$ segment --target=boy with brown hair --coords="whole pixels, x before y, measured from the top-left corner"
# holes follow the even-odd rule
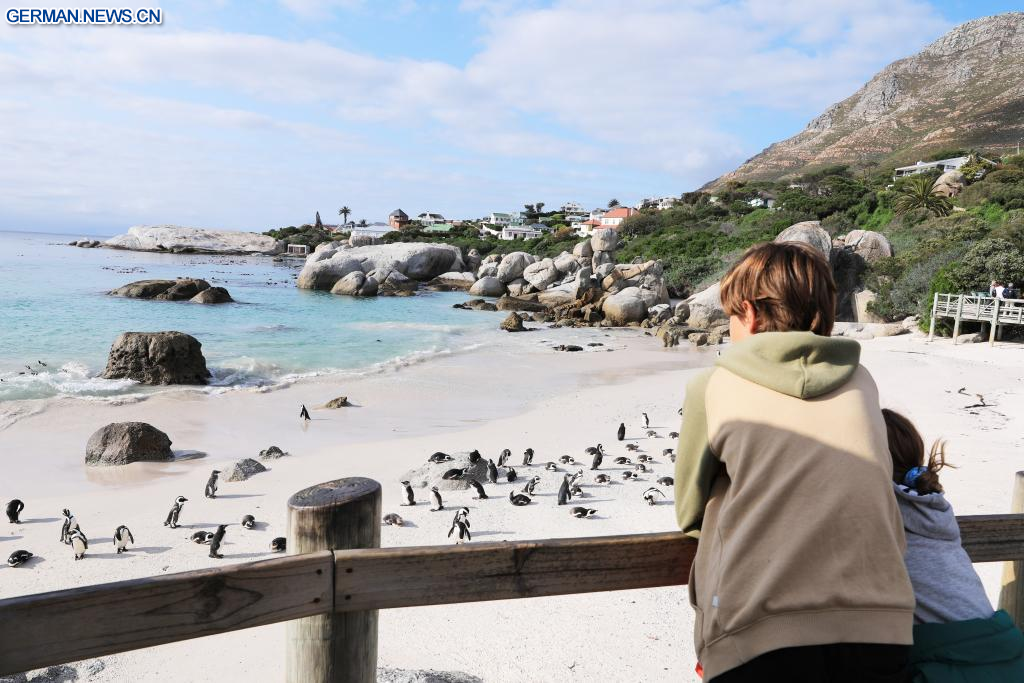
[[[903,560],[905,544],[902,522],[890,484],[892,469],[876,386],[859,361],[860,346],[853,340],[831,337],[837,292],[828,262],[818,251],[802,243],[782,242],[754,245],[721,281],[721,301],[730,318],[731,344],[712,369],[693,379],[687,388],[676,466],[676,509],[679,526],[688,535],[700,540],[687,587],[695,615],[695,646],[707,680],[722,683],[742,681],[872,682],[905,681],[915,600]]]

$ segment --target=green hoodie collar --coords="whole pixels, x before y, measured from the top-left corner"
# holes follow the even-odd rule
[[[814,398],[839,388],[849,380],[859,365],[860,346],[855,340],[838,337],[823,337],[810,332],[792,331],[757,333],[731,346],[719,358],[717,365],[743,378],[770,389],[801,399]]]

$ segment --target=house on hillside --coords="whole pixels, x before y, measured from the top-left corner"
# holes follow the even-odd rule
[[[539,230],[524,226],[505,226],[500,234],[500,240],[510,241],[518,239],[533,239],[541,237],[543,233]]]
[[[598,220],[608,211],[603,208],[596,208],[591,210],[589,214],[589,220]]]
[[[559,212],[565,215],[584,214],[586,213],[582,206],[575,202],[566,202],[560,207]]]
[[[503,227],[512,223],[513,219],[513,215],[510,213],[492,212],[484,222],[492,226],[496,226]]]
[[[941,173],[953,170],[957,170],[969,161],[970,157],[966,156],[952,158],[929,162],[918,161],[916,164],[910,166],[898,167],[894,170],[893,180],[895,181],[899,178],[931,171],[937,171]]]
[[[445,222],[445,218],[441,214],[428,212],[424,212],[417,216],[417,221],[424,226],[428,226],[437,223],[441,223]]]
[[[659,198],[646,198],[634,205],[634,208],[638,210],[645,209],[653,209],[659,211],[670,208],[680,201],[677,197],[661,197]]]
[[[376,239],[381,239],[384,235],[399,230],[394,225],[390,224],[391,217],[389,215],[389,223],[377,222],[366,225],[357,226],[353,227],[350,234],[355,237],[370,237]]]
[[[747,201],[748,205],[754,208],[774,208],[776,200],[775,195],[769,192],[759,191],[755,196]]]
[[[600,226],[603,228],[609,228],[618,229],[626,218],[630,217],[639,213],[636,209],[629,207],[625,207],[619,206],[603,214],[600,220]]]
[[[388,224],[395,229],[400,229],[409,223],[409,216],[404,211],[399,208],[391,212],[388,217]]]
[[[577,229],[576,234],[581,237],[590,237],[594,229],[601,227],[601,223],[599,219],[589,219],[579,223],[577,223]]]

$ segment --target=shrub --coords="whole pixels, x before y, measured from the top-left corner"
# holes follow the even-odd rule
[[[947,293],[966,293],[974,291],[986,291],[992,280],[1010,281],[1019,282],[1024,281],[1024,254],[1009,241],[997,238],[986,238],[972,245],[960,260],[950,264],[943,269],[944,284],[948,284],[951,288]]]

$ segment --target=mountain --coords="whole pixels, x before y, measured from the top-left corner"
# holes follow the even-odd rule
[[[714,187],[730,180],[773,180],[793,176],[831,164],[866,165],[908,165],[942,150],[961,149],[1008,151],[1024,136],[1024,12],[1015,12],[974,20],[958,26],[919,53],[888,65],[852,96],[830,107],[794,137],[775,143],[737,168],[705,186]]]

